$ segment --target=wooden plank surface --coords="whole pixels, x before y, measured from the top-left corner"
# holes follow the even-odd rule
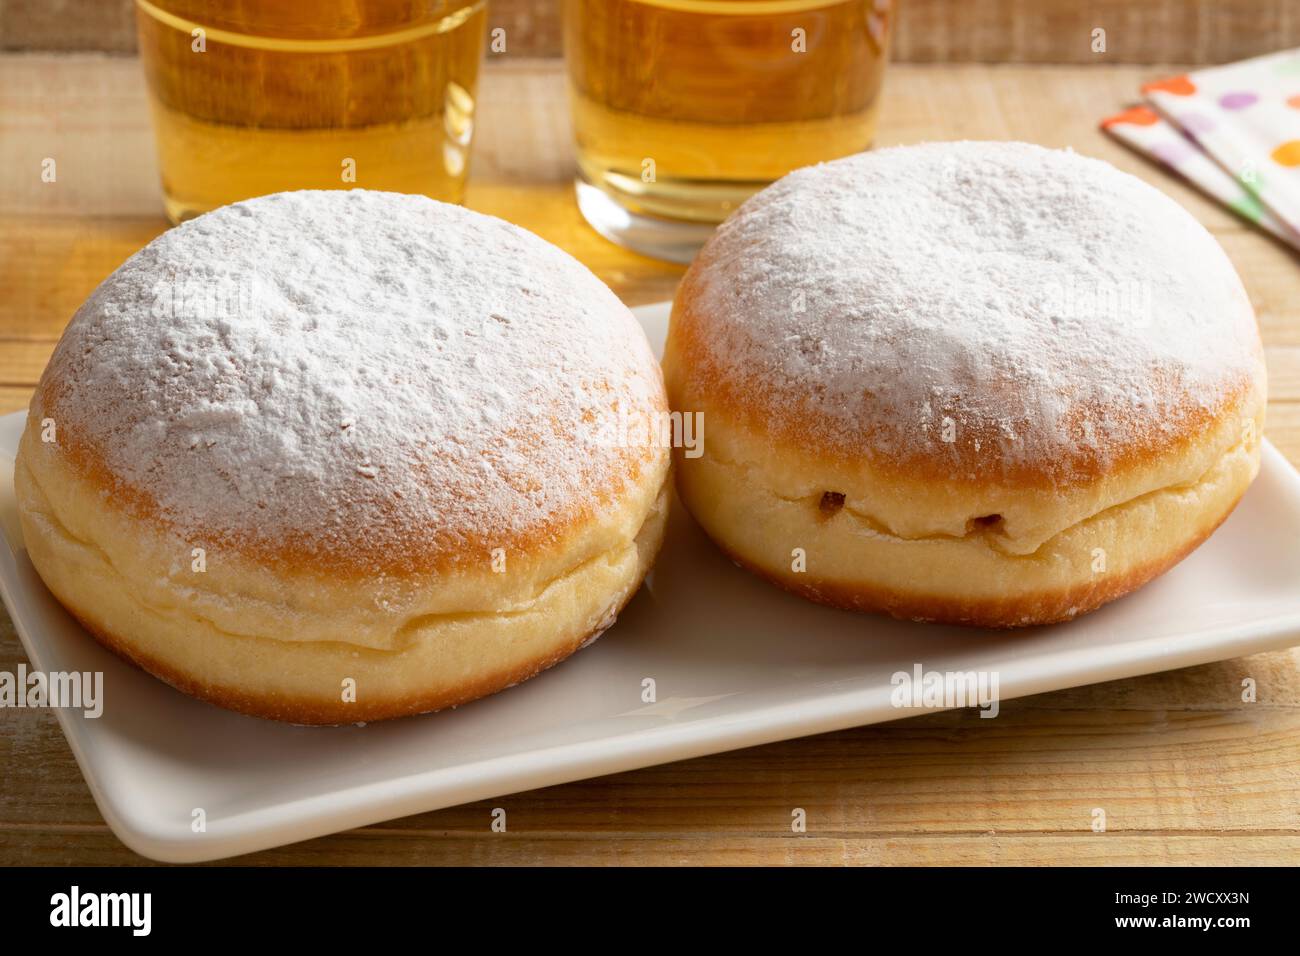
[[[243,858],[246,863],[1031,863],[1300,863],[1300,650],[1290,650],[1006,702],[995,722],[961,712],[932,715],[627,773],[410,817]],[[113,268],[163,228],[137,64],[126,58],[45,56],[0,57],[0,164],[12,174],[0,179],[0,413],[22,407],[62,327],[85,295]],[[1029,139],[1106,158],[1170,192],[1215,233],[1243,275],[1267,342],[1272,388],[1268,435],[1295,462],[1300,462],[1300,259],[1097,133],[1094,121],[1168,68],[1109,66],[1058,68],[894,66],[881,119],[881,143],[964,137]],[[599,239],[579,218],[570,193],[571,161],[561,73],[553,61],[493,63],[483,87],[469,205],[513,220],[570,250],[633,304],[670,298],[681,270],[621,250]],[[0,710],[0,863],[142,863],[107,831],[50,712]],[[39,189],[39,155],[77,155],[89,142],[107,158],[51,189]],[[0,613],[0,670],[26,659],[8,620]],[[490,833],[490,810],[500,805],[509,813],[507,833]],[[789,830],[794,807],[808,812],[807,835]],[[1107,833],[1091,832],[1093,809],[1106,810]],[[1257,702],[1240,700],[1245,676],[1258,684]]]
[[[893,0],[895,25],[891,54],[896,62],[987,62],[1095,64],[1100,58],[1109,63],[1224,63],[1300,44],[1300,13],[1293,0]],[[136,52],[133,0],[0,0],[0,50]],[[506,30],[508,52],[517,57],[557,57],[562,54],[561,0],[489,0],[488,27]],[[1093,29],[1106,30],[1106,52],[1101,56],[1093,50]]]

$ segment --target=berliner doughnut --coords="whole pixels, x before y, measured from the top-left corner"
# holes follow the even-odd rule
[[[664,533],[670,452],[654,442],[620,442],[609,421],[667,414],[661,374],[639,324],[607,287],[567,254],[512,224],[422,197],[355,190],[281,193],[227,206],[166,232],[115,271],[77,312],[50,360],[33,399],[15,470],[23,531],[32,562],[57,599],[105,645],[188,694],[249,714],[301,723],[361,722],[440,709],[506,688],[563,659],[606,629],[646,575]]]
[[[1185,557],[1225,519],[1257,472],[1266,389],[1261,347],[1251,305],[1230,262],[1212,236],[1170,198],[1104,162],[1026,144],[964,142],[888,149],[798,170],[752,198],[721,226],[691,266],[675,298],[664,364],[672,408],[704,416],[704,454],[679,457],[677,485],[684,503],[717,544],[741,564],[813,601],[918,620],[1003,627],[1065,621],[1135,589]]]

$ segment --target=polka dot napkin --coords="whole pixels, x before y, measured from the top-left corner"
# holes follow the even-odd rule
[[[1247,219],[1300,249],[1300,50],[1292,50],[1149,83],[1142,88],[1146,103],[1102,120],[1102,128],[1132,148],[1173,170]]]

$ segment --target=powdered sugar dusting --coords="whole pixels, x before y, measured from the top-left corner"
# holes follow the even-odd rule
[[[635,474],[648,451],[581,444],[582,423],[622,408],[648,414],[663,407],[658,369],[636,319],[603,284],[564,252],[509,223],[421,197],[355,190],[276,194],[226,207],[165,233],[111,275],[76,314],[50,363],[40,394],[70,448],[82,447],[105,466],[123,500],[140,499],[183,535],[276,552],[284,547],[339,566],[423,563],[440,554],[509,545],[519,536],[540,533],[591,508]]]
[[[1236,272],[1214,239],[1188,213],[1159,191],[1101,161],[1021,143],[938,143],[882,150],[796,171],[745,204],[711,239],[684,283],[704,387],[733,387],[749,395],[773,429],[796,427],[804,438],[847,453],[872,454],[898,462],[946,456],[956,472],[976,476],[1033,468],[1059,481],[1209,414],[1257,373],[1261,359],[1253,312]]]

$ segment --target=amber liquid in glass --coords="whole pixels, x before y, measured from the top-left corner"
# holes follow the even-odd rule
[[[308,4],[268,0],[136,0],[139,44],[151,101],[167,213],[176,222],[240,199],[288,189],[360,187],[422,194],[453,203],[463,198],[486,19],[485,0],[322,0]]]
[[[565,0],[565,48],[581,180],[596,187],[634,213],[702,223],[718,223],[748,196],[794,168],[864,150],[871,145],[888,45],[890,14],[888,0]]]

